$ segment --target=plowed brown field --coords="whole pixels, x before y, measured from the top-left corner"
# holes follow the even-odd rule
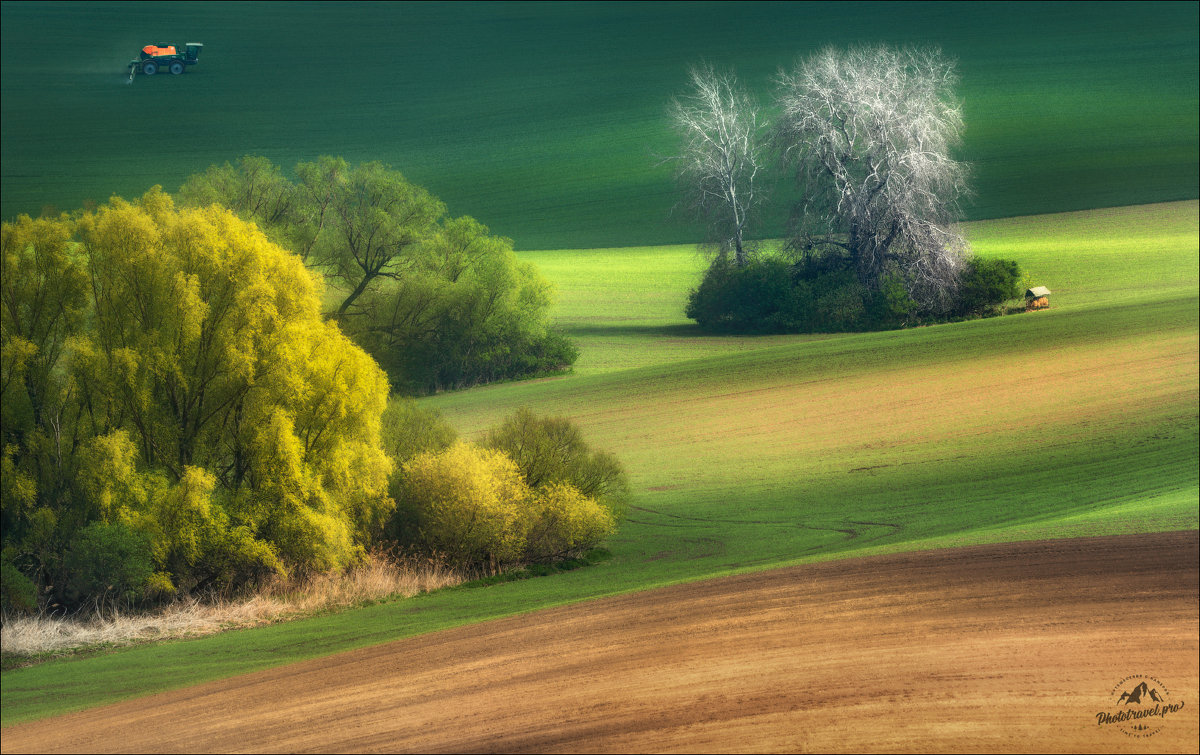
[[[1191,532],[1018,543],[837,561],[667,587],[464,627],[6,729],[1,740],[5,751],[806,751],[1197,751],[1200,701],[1200,537]],[[1097,721],[1097,713],[1139,709],[1116,702],[1124,679],[1145,674],[1165,702],[1184,706],[1131,735]]]

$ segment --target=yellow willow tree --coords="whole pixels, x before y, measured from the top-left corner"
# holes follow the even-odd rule
[[[529,485],[517,464],[504,452],[456,440],[446,450],[421,452],[404,465],[403,481],[398,492],[403,512],[414,520],[420,543],[460,567],[484,568],[493,573],[512,564],[561,559],[596,545],[616,530],[616,518],[610,508],[566,482],[555,482],[537,490]]]
[[[337,567],[352,562],[394,506],[386,491],[392,464],[380,446],[380,417],[386,405],[387,379],[374,362],[320,314],[321,284],[296,257],[273,244],[253,225],[218,207],[179,210],[157,186],[134,204],[118,199],[67,224],[86,275],[89,312],[69,337],[54,370],[70,406],[64,431],[70,438],[70,496],[53,505],[78,509],[72,519],[80,524],[97,521],[126,526],[149,536],[159,575],[184,588],[239,580],[268,569]],[[28,466],[37,449],[17,447],[12,456],[17,467]],[[23,296],[38,298],[38,281],[21,281]],[[25,384],[6,375],[6,392]],[[5,442],[20,435],[5,427]]]

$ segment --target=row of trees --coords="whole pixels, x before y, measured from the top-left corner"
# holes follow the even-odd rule
[[[452,456],[430,471],[413,459],[449,450],[453,432],[406,401],[390,401],[387,375],[325,312],[323,281],[256,227],[220,206],[180,207],[157,187],[134,203],[115,198],[94,211],[37,220],[24,216],[2,227],[3,276],[0,285],[0,514],[4,607],[73,606],[92,600],[144,598],[235,587],[287,569],[324,570],[349,566],[383,538],[454,556],[463,566],[493,565],[585,547],[611,531],[617,510],[584,476],[554,478],[556,487],[543,489],[531,466],[518,500],[530,524],[520,531],[527,547],[454,550],[431,514],[442,499],[414,493],[416,482],[448,489],[467,479],[475,486],[457,498],[466,518],[486,484],[458,470]],[[523,443],[502,463],[498,449],[488,463],[521,468]],[[577,445],[565,470],[593,455]]]
[[[673,102],[671,112],[683,145],[674,160],[689,210],[705,222],[719,249],[718,267],[744,268],[752,262],[745,238],[763,204],[761,177],[769,155],[793,177],[798,197],[791,208],[786,274],[794,284],[803,280],[824,294],[853,287],[841,273],[851,273],[864,308],[885,308],[891,317],[946,314],[961,308],[963,272],[969,272],[968,244],[953,227],[960,213],[959,202],[967,193],[967,167],[951,157],[963,129],[962,111],[954,97],[955,65],[933,50],[880,48],[824,49],[778,77],[774,126],[765,124],[757,104],[732,76],[704,65],[691,70],[691,93]],[[730,271],[718,269],[715,275],[729,277]]]
[[[259,225],[276,244],[295,252],[309,268],[324,275],[331,285],[328,314],[385,369],[394,387],[412,393],[425,393],[498,380],[518,378],[569,367],[578,354],[573,345],[549,324],[550,286],[531,265],[517,260],[509,239],[491,235],[486,227],[470,217],[449,218],[444,203],[381,163],[351,165],[341,158],[325,157],[296,165],[294,182],[265,158],[248,156],[189,178],[178,192],[181,204],[200,207],[216,203]]]

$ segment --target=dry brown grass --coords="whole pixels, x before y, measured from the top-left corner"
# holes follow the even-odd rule
[[[32,656],[97,646],[121,646],[162,639],[200,636],[234,628],[255,626],[389,598],[406,597],[466,581],[464,576],[432,560],[399,558],[373,553],[364,563],[345,572],[318,574],[300,578],[275,578],[250,594],[239,598],[199,599],[187,598],[150,612],[122,612],[114,610],[64,618],[42,615],[26,617],[5,617],[0,635],[0,649],[5,655]]]

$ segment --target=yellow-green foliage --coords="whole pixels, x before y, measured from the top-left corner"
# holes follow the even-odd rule
[[[440,451],[449,447],[458,435],[437,410],[422,407],[412,398],[395,395],[390,400],[382,418],[382,437],[385,450],[397,464],[401,465],[420,453],[428,451]]]
[[[424,452],[407,463],[403,470],[405,503],[416,511],[424,544],[462,565],[486,565],[493,569],[508,564],[556,557],[598,543],[615,529],[610,511],[568,484],[553,485],[542,492],[531,489],[515,463],[505,453],[458,441],[442,452]]]
[[[404,466],[406,498],[420,510],[422,534],[428,545],[460,563],[481,563],[502,564],[518,561],[522,555],[526,529],[526,519],[522,512],[528,508],[530,493],[514,463],[503,454],[458,441],[443,452],[420,454]]]
[[[526,538],[527,558],[534,561],[543,561],[563,557],[572,552],[594,545],[604,539],[615,530],[616,520],[610,509],[566,483],[554,483],[535,493],[530,510],[531,520]]]
[[[588,497],[597,499],[617,516],[622,512],[629,492],[629,485],[624,469],[614,455],[603,451],[593,451],[584,440],[580,429],[567,417],[546,416],[538,415],[527,407],[520,407],[498,427],[489,431],[484,440],[484,446],[502,451],[515,461],[527,483],[539,492],[559,483],[569,485]]]
[[[80,217],[33,221],[25,217],[4,226],[3,440],[16,475],[4,489],[5,543],[30,540],[39,507],[50,511],[60,552],[86,521],[121,523],[149,535],[156,568],[155,589],[227,581],[292,565],[323,570],[352,563],[392,510],[386,484],[393,465],[380,444],[380,417],[387,401],[387,380],[372,360],[320,314],[321,282],[293,255],[273,244],[253,225],[220,208],[180,209],[157,187],[133,204],[119,199]],[[23,546],[28,561],[44,572],[55,570],[49,551]]]

